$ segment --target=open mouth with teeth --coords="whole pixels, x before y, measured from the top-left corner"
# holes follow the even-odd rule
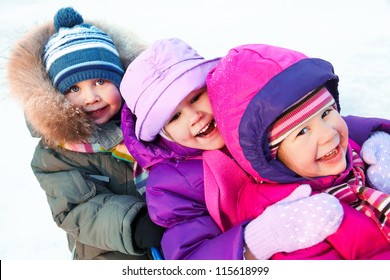
[[[202,137],[208,135],[215,129],[216,125],[214,118],[213,120],[212,120],[203,128],[194,136],[196,137]]]
[[[339,147],[338,147],[334,149],[329,152],[322,157],[317,160],[319,161],[325,161],[330,160],[334,158],[338,155],[339,151]]]

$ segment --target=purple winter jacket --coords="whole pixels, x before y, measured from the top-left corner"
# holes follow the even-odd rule
[[[146,188],[146,197],[149,214],[152,220],[157,224],[166,228],[161,244],[165,259],[190,260],[210,259],[219,260],[232,260],[243,259],[243,250],[244,246],[243,235],[243,226],[239,225],[223,233],[211,217],[206,207],[204,191],[203,161],[199,150],[185,148],[161,138],[153,143],[142,142],[137,139],[134,132],[134,118],[129,108],[125,105],[122,111],[122,129],[124,133],[125,144],[140,166],[150,170]]]

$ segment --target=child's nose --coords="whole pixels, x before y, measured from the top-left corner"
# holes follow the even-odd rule
[[[321,126],[320,124],[318,131],[319,137],[319,144],[322,145],[327,143],[333,140],[337,132],[336,131],[333,127],[325,122],[321,122]]]
[[[191,126],[196,124],[200,120],[202,115],[201,112],[193,108],[189,109],[188,111],[190,115],[190,122]]]
[[[90,105],[96,103],[100,101],[100,96],[96,93],[96,89],[92,88],[91,88],[84,91],[84,101],[86,105]]]

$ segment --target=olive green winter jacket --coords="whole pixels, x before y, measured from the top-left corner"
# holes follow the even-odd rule
[[[152,243],[159,243],[161,235],[155,232],[159,229],[149,221],[144,198],[137,191],[133,182],[133,163],[118,160],[109,153],[82,153],[70,151],[59,147],[56,143],[71,143],[84,141],[93,133],[98,133],[99,129],[85,113],[65,101],[65,97],[54,88],[45,70],[42,60],[43,48],[48,39],[54,32],[53,23],[49,22],[35,28],[18,41],[11,53],[8,65],[8,80],[12,96],[19,100],[23,108],[25,116],[33,134],[38,135],[41,139],[35,150],[31,165],[34,173],[46,195],[55,223],[67,233],[70,250],[74,252],[74,259],[123,259],[146,258],[147,246],[141,246],[144,236],[153,235]],[[110,35],[118,49],[124,69],[144,48],[143,44],[137,42],[134,34],[92,23]]]
[[[118,251],[124,254],[142,254],[146,251],[136,249],[133,243],[133,232],[132,225],[138,212],[145,208],[144,198],[136,190],[133,181],[132,164],[115,158],[109,153],[97,153],[91,154],[74,152],[59,148],[55,149],[47,147],[41,140],[36,148],[31,165],[34,173],[46,193],[53,217],[58,226],[65,230],[68,234],[70,250],[77,249],[77,257],[89,259],[98,258],[126,258],[117,254],[113,256],[99,256],[107,251]],[[95,249],[83,246],[83,244],[95,247]],[[74,240],[79,242],[74,249]]]

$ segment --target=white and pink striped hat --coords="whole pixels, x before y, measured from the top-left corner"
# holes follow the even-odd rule
[[[283,112],[268,129],[268,140],[272,158],[276,158],[278,149],[282,141],[294,130],[304,122],[310,119],[322,110],[332,105],[337,110],[336,103],[332,96],[325,87],[321,87],[321,88],[311,91],[289,107]]]

